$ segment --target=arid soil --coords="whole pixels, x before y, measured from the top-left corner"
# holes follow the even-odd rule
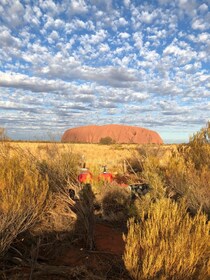
[[[22,279],[20,280],[30,279],[39,280],[43,279],[53,280],[70,279],[74,280],[79,279],[114,279],[130,279],[124,267],[122,259],[124,248],[124,242],[122,236],[123,230],[104,223],[96,223],[94,230],[94,236],[95,246],[94,250],[90,251],[87,250],[78,244],[72,244],[66,240],[62,242],[55,243],[50,249],[48,246],[40,248],[35,261],[33,264],[23,262],[17,263],[22,258],[16,257],[17,265],[11,266],[10,270],[5,271],[5,279]],[[15,260],[14,255],[13,258]]]
[[[117,143],[129,143],[144,144],[151,143],[162,144],[163,142],[161,138],[157,132],[150,130],[144,128],[124,125],[112,124],[113,125],[108,125],[96,126],[96,125],[80,127],[69,129],[66,131],[64,133],[61,140],[63,142],[86,143],[100,143],[101,138],[110,137]]]

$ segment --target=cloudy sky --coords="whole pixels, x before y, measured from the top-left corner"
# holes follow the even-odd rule
[[[166,143],[188,142],[189,136],[205,126],[210,117],[210,0],[153,0],[149,1],[139,0],[66,0],[61,1],[45,0],[0,0],[0,127],[4,127],[12,139],[46,139],[50,137],[59,139],[65,130],[72,127],[93,124],[106,124],[115,123],[139,126],[157,131]]]

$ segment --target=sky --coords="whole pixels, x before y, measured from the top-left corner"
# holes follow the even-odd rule
[[[210,0],[153,0],[149,1],[133,0],[65,0],[61,1],[43,0],[30,1],[8,0],[0,0],[0,127],[5,128],[8,136],[15,140],[59,140],[66,129],[85,125],[122,124],[147,128],[158,132],[165,143],[180,143],[189,141],[189,137],[206,125],[210,118]]]

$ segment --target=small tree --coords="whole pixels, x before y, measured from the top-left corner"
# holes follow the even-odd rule
[[[100,144],[107,145],[114,144],[115,142],[111,137],[107,136],[108,137],[101,138],[99,142]]]

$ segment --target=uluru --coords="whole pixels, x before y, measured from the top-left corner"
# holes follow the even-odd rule
[[[61,139],[62,142],[85,143],[99,143],[102,138],[110,137],[116,143],[121,143],[128,144],[132,143],[139,144],[149,144],[147,143],[162,144],[163,141],[158,133],[154,131],[145,128],[133,126],[114,124],[109,124],[107,125],[102,125],[100,126],[96,125],[92,125],[72,128],[65,131]]]

